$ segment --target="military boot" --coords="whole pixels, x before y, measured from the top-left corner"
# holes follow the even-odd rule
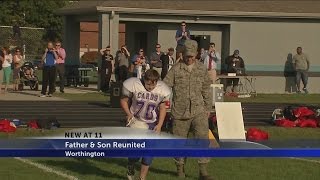
[[[177,170],[177,176],[180,178],[185,178],[186,177],[185,174],[184,164],[176,164]]]
[[[213,178],[208,175],[207,168],[207,164],[205,163],[201,163],[203,164],[199,164],[199,180],[214,180]]]

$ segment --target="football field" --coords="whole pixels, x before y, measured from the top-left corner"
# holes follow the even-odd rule
[[[22,162],[12,158],[0,159],[2,172],[1,179],[8,180],[25,180],[44,179],[48,180],[65,179],[101,180],[110,179],[115,180],[126,179],[126,159],[121,158],[107,159],[97,159],[51,158],[38,158],[28,159],[40,166],[41,168],[32,164]],[[252,178],[263,180],[281,180],[288,179],[301,180],[305,179],[312,180],[316,180],[320,178],[320,159],[311,161],[300,159],[277,159],[257,158],[253,159],[245,158],[213,158],[209,165],[209,173],[218,180],[246,180]],[[154,161],[149,174],[148,179],[152,180],[173,179],[178,179],[175,175],[175,166],[173,160],[168,158],[157,158]],[[186,166],[187,179],[197,179],[198,172],[196,159],[189,159]],[[47,170],[42,169],[43,167]]]
[[[37,179],[41,180],[72,179],[95,180],[110,179],[115,180],[126,179],[126,158],[0,158],[1,180],[32,180]],[[261,180],[285,179],[304,180],[316,180],[320,178],[320,159],[314,158],[222,158],[212,158],[209,167],[209,173],[218,180],[242,180],[253,178]],[[320,135],[319,129],[305,128],[291,128],[289,129],[277,127],[257,127],[268,132],[270,136],[270,140],[290,140],[298,138],[301,139],[318,139]],[[175,167],[173,159],[169,158],[155,158],[149,174],[148,179],[152,180],[173,179],[178,179],[175,175]],[[21,136],[30,136],[49,135],[64,131],[67,129],[61,129],[54,131],[46,132],[42,133],[38,131],[27,131],[24,129],[19,129],[17,133],[11,135],[1,134],[0,138],[13,138]],[[187,179],[197,179],[198,172],[197,165],[197,160],[191,157],[187,162],[186,169],[187,175]],[[139,166],[137,163],[137,171]]]

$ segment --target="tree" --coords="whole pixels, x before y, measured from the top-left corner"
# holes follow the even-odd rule
[[[62,0],[40,0],[42,1],[36,0],[1,0],[0,11],[0,24],[2,25],[13,26],[16,22],[20,26],[40,27],[46,29],[46,32],[43,38],[46,40],[50,40],[53,41],[57,39],[61,39],[62,33],[63,24],[63,20],[61,16],[55,14],[56,11],[69,3],[68,1]]]
[[[29,60],[33,60],[41,57],[46,41],[51,40],[49,41],[61,40],[62,34],[63,25],[63,21],[62,17],[56,14],[57,10],[63,7],[69,3],[69,1],[61,0],[0,0],[0,25],[9,26],[15,26],[13,25],[32,27],[40,28],[44,28],[44,30],[38,29],[21,28],[21,38],[13,37],[13,31],[9,28],[0,28],[0,47],[5,46],[13,48],[16,47],[25,47],[26,58]]]

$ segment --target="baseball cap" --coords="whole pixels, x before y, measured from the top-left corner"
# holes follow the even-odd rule
[[[239,50],[237,48],[234,52],[234,54],[240,55],[239,54]]]
[[[196,56],[197,54],[198,45],[196,41],[194,40],[186,40],[184,46],[184,56]]]

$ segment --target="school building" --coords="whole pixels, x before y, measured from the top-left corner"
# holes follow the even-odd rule
[[[245,61],[247,74],[256,76],[255,88],[258,93],[284,93],[294,87],[294,79],[291,66],[292,56],[296,54],[296,47],[301,46],[303,50],[309,57],[311,63],[308,89],[310,93],[320,93],[320,87],[319,79],[320,73],[320,62],[317,58],[320,51],[320,35],[320,2],[314,1],[285,1],[281,0],[275,1],[185,1],[145,1],[141,0],[137,1],[125,1],[109,0],[107,1],[83,1],[75,2],[59,10],[59,14],[65,16],[65,32],[64,45],[68,53],[68,62],[73,63],[79,63],[79,56],[80,48],[84,48],[84,42],[80,45],[80,33],[84,33],[79,23],[97,23],[97,32],[96,45],[98,49],[111,44],[113,55],[121,44],[125,43],[132,54],[142,46],[148,54],[155,50],[156,43],[161,43],[163,52],[170,47],[176,47],[175,34],[182,21],[186,21],[187,27],[191,31],[191,35],[198,41],[201,47],[207,47],[209,42],[214,42],[224,58],[233,53],[235,49],[240,49],[240,55]]]

